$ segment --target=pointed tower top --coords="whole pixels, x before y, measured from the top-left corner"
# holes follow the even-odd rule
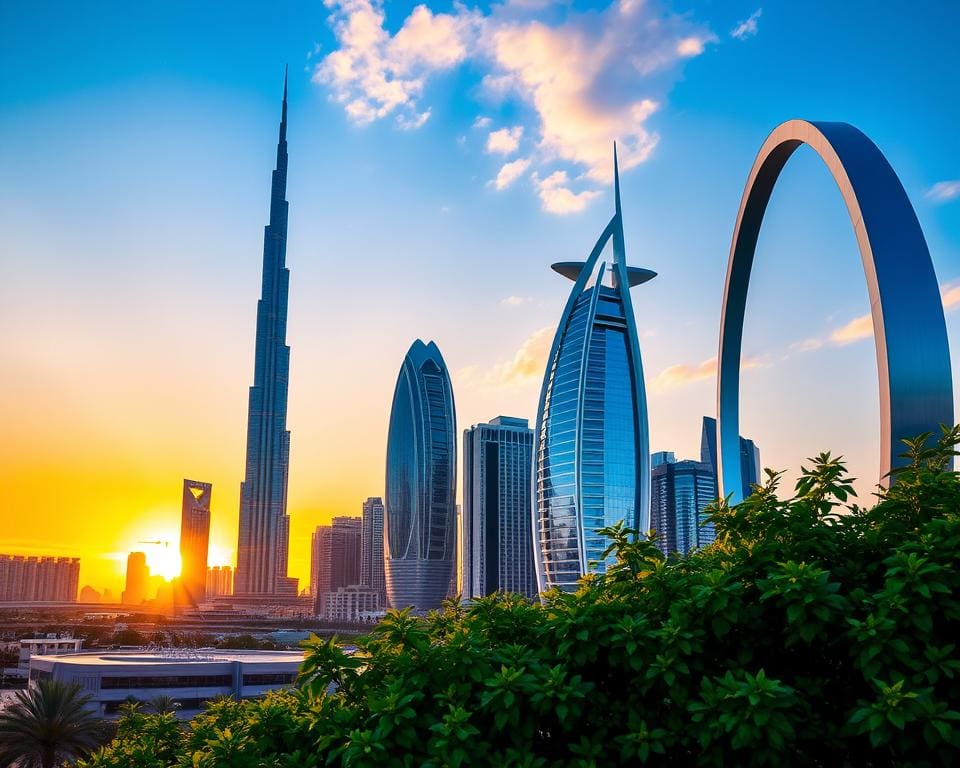
[[[284,83],[282,105],[282,111],[280,129],[280,141],[286,141],[287,109],[288,76],[288,65],[285,64]]]
[[[617,150],[616,143],[614,140],[613,147],[614,181],[615,187],[615,209],[618,216],[621,212],[620,189],[618,167]]]

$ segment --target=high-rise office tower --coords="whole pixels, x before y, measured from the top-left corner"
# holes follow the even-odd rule
[[[339,516],[333,518],[330,526],[317,526],[312,539],[311,572],[311,595],[316,602],[316,613],[325,614],[325,600],[328,594],[335,591],[339,588],[359,584],[361,579],[361,554],[362,518],[357,517]]]
[[[184,479],[183,486],[180,537],[181,570],[180,581],[180,595],[186,604],[195,605],[206,597],[207,564],[211,515],[211,505],[212,484]]]
[[[361,575],[360,583],[378,593],[380,605],[385,605],[386,599],[384,568],[384,548],[383,544],[384,536],[384,507],[383,500],[379,497],[370,497],[362,504]]]
[[[689,460],[675,461],[673,453],[661,452],[665,460],[655,464],[651,473],[651,524],[657,534],[657,546],[666,554],[677,552],[685,554],[695,547],[703,547],[715,540],[713,524],[706,521],[705,508],[716,499],[715,477],[708,463]]]
[[[127,561],[125,588],[121,597],[121,602],[130,605],[140,605],[146,598],[150,575],[145,552],[130,552]]]
[[[286,426],[289,361],[289,348],[286,344],[286,332],[289,272],[285,265],[288,207],[285,197],[287,174],[287,87],[285,78],[276,166],[273,172],[269,222],[264,235],[262,289],[257,311],[254,381],[249,393],[245,479],[241,484],[237,567],[235,575],[235,593],[243,595],[297,595],[297,580],[287,576],[289,533],[289,519],[287,515],[287,490],[290,436]]]
[[[500,416],[485,424],[478,424],[463,432],[463,504],[460,525],[461,592],[464,599],[482,597],[501,590],[533,597],[537,594],[536,570],[534,565],[531,532],[531,477],[533,454],[533,433],[525,419]]]
[[[311,571],[310,594],[315,601],[318,613],[320,606],[320,595],[330,590],[331,583],[332,535],[332,525],[321,525],[316,527],[311,539]]]
[[[233,570],[230,566],[224,565],[222,566],[212,566],[207,569],[206,584],[206,593],[208,597],[227,596],[232,595],[233,591]]]
[[[385,507],[385,577],[388,602],[394,608],[413,607],[417,612],[437,608],[455,588],[456,526],[456,423],[452,387],[447,367],[435,343],[424,344],[419,338],[411,346],[400,369],[392,403],[387,446]]]
[[[741,491],[742,499],[752,494],[752,485],[761,482],[761,475],[760,452],[754,441],[740,436],[740,454],[741,474],[743,481],[743,487]],[[715,418],[704,416],[702,423],[701,448],[701,462],[709,464],[714,477],[715,487],[719,493],[717,457],[717,424]]]
[[[331,528],[330,565],[330,588],[335,589],[341,586],[356,585],[360,584],[361,578],[361,560],[362,518],[346,516],[333,517]]]
[[[535,434],[535,471],[533,483],[533,540],[540,592],[555,587],[575,591],[578,579],[590,570],[604,571],[606,565],[600,557],[609,542],[596,531],[622,520],[629,526],[644,531],[649,527],[650,463],[646,395],[634,312],[629,289],[655,277],[655,272],[626,265],[617,160],[614,148],[615,212],[586,261],[554,263],[553,269],[575,283],[560,320],[548,359],[539,402]]]

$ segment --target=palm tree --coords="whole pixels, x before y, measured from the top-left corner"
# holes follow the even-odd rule
[[[97,745],[98,722],[86,707],[91,696],[82,694],[81,686],[50,679],[41,679],[26,690],[17,692],[13,703],[0,711],[0,765],[15,768],[54,768],[64,761],[78,758]]]
[[[154,697],[147,702],[147,707],[157,714],[174,713],[181,708],[181,704],[168,695],[162,695]]]

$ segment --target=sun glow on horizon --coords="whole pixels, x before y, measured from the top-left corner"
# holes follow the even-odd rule
[[[168,582],[180,575],[182,566],[180,554],[177,547],[177,538],[172,539],[160,539],[150,542],[142,542],[138,545],[146,554],[147,564],[150,570],[150,574],[160,576]]]

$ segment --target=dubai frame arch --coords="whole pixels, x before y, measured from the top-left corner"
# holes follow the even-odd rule
[[[790,120],[777,127],[764,142],[751,169],[743,194],[730,249],[721,318],[718,360],[717,424],[720,496],[732,492],[732,503],[740,502],[739,412],[741,344],[748,285],[763,217],[778,176],[794,151],[804,143],[818,153],[838,185],[854,228],[868,287],[876,351],[880,395],[881,481],[899,464],[900,440],[953,424],[952,370],[940,290],[927,245],[913,208],[894,170],[874,143],[858,129],[846,123]]]

